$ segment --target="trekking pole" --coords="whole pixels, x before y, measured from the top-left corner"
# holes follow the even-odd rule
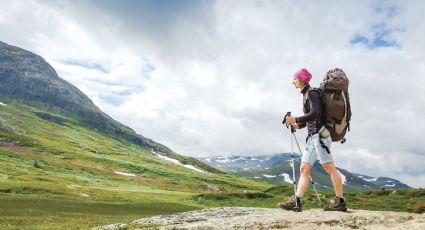
[[[290,144],[291,142],[291,155],[292,161],[291,163],[293,175],[293,180],[294,192],[294,196],[296,195],[297,187],[296,183],[295,168],[294,152],[293,149],[293,137],[291,134],[290,138],[291,138]],[[286,125],[286,118],[291,115],[291,112],[287,112],[282,123]],[[291,133],[293,133],[296,131],[291,127]],[[297,207],[298,206],[297,202],[295,202],[295,206]]]
[[[292,160],[291,164],[293,173],[293,177],[294,193],[294,197],[296,194],[296,189],[297,191],[296,184],[295,169],[294,151],[293,150],[293,138],[291,134],[291,156]]]
[[[323,208],[323,205],[320,198],[315,185],[315,182],[314,182],[312,177],[310,173],[310,178],[311,184],[312,184],[315,191],[315,193],[317,197],[320,204],[320,207]],[[295,134],[293,131],[292,134],[293,135],[297,145],[300,152],[301,155],[302,153],[302,151],[297,139]],[[292,141],[292,138],[291,139]]]

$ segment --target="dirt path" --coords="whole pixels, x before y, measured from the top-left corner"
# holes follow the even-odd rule
[[[254,229],[339,229],[418,229],[425,230],[425,214],[418,214],[398,212],[355,210],[351,210],[347,213],[337,212],[324,212],[323,210],[315,209],[304,211],[300,213],[278,209],[262,208],[226,207],[224,208],[213,208],[181,213],[169,215],[156,216],[142,219],[131,222],[129,226],[142,229],[148,226],[160,226],[157,228],[148,228],[155,229],[215,230]],[[123,228],[127,224],[115,224],[97,228],[100,230],[110,230]]]

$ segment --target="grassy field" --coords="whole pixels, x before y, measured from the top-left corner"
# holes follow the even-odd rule
[[[360,192],[348,192],[344,194],[346,200],[349,208],[354,209],[375,210],[398,211],[402,212],[425,213],[425,189],[414,189],[392,190],[372,190]],[[248,206],[274,208],[278,202],[286,201],[287,198],[293,194],[293,188],[289,186],[276,186],[262,192],[252,193],[213,193],[201,194],[193,196],[194,202],[208,206]],[[309,189],[306,193],[303,199],[303,209],[321,208],[313,189]],[[319,196],[325,206],[329,206],[329,201],[335,193],[319,191]]]
[[[127,141],[87,128],[75,117],[64,117],[56,114],[54,119],[43,119],[50,116],[39,116],[44,113],[35,108],[19,104],[0,106],[0,229],[53,229],[82,228],[138,218],[145,216],[191,210],[206,206],[195,202],[191,199],[195,194],[212,191],[230,192],[261,191],[272,185],[261,182],[255,182],[223,173],[214,173],[198,172],[158,157],[149,149],[143,148]]]
[[[118,222],[129,221],[148,216],[186,211],[197,209],[198,207],[175,203],[124,202],[109,202],[76,200],[50,199],[45,198],[41,199],[26,197],[0,197],[1,204],[0,215],[0,229],[86,229],[97,226]]]
[[[40,197],[40,195],[26,194],[1,194],[0,199],[1,206],[0,213],[0,229],[84,229],[114,223],[123,223],[149,216],[179,212],[211,207],[238,206],[275,208],[277,203],[283,201],[292,194],[292,188],[288,186],[282,186],[269,188],[261,192],[217,192],[186,194],[168,194],[164,190],[163,197],[148,193],[140,193],[136,191],[121,191],[123,195],[133,193],[134,201],[99,201],[101,200],[63,198],[51,196]],[[425,213],[425,189],[410,189],[406,190],[381,190],[347,193],[345,195],[349,208],[354,209],[398,211],[421,213]],[[313,191],[309,190],[304,198],[303,209],[319,208],[319,204]],[[327,205],[327,200],[332,197],[333,193],[320,192],[321,201]],[[113,191],[113,195],[117,196],[118,191]]]
[[[14,105],[0,106],[0,229],[85,229],[96,226],[133,220],[148,216],[192,210],[208,207],[235,206],[276,207],[276,203],[285,200],[292,192],[292,186],[275,187],[268,183],[250,180],[223,173],[204,173],[195,171],[157,157],[150,149],[143,148],[127,141],[86,128],[76,117],[63,117],[47,120],[40,110],[23,105]],[[423,212],[425,203],[424,190],[370,191],[346,194],[350,207],[363,209]],[[318,203],[312,193],[308,192],[305,198],[305,208],[318,207]],[[321,192],[323,199],[330,198],[333,194],[326,192]]]

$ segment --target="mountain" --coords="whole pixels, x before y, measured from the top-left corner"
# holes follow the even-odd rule
[[[253,171],[266,170],[275,165],[283,161],[291,160],[291,154],[276,154],[272,155],[261,155],[255,156],[257,155],[249,156],[223,156],[209,157],[197,158],[206,163],[222,169],[225,171],[230,172]],[[298,155],[295,155],[296,159],[300,159]]]
[[[276,184],[288,183],[292,184],[292,180],[291,153],[280,153],[282,154],[266,155],[242,156],[220,156],[199,158],[199,160],[230,173],[252,179],[257,180],[270,182]],[[344,187],[347,191],[355,191],[368,189],[385,188],[409,188],[409,186],[395,179],[386,177],[373,177],[356,173],[353,173],[341,168],[338,168],[343,181]],[[332,188],[332,184],[330,178],[319,163],[316,162],[313,167],[312,174],[313,180],[321,187],[328,190]],[[296,170],[295,174],[299,177],[300,155],[294,155]]]
[[[76,87],[59,77],[55,70],[41,57],[28,51],[0,42],[0,100],[4,103],[21,103],[41,109],[35,114],[45,120],[61,124],[65,117],[76,117],[80,124],[93,130],[101,132],[105,135],[115,138],[121,138],[133,143],[143,148],[150,149],[166,157],[177,159],[184,164],[190,164],[209,172],[219,173],[218,170],[194,159],[190,157],[186,157],[176,154],[167,147],[136,133],[134,130],[116,121],[103,112],[84,94]]]
[[[137,217],[198,209],[206,206],[191,198],[196,194],[212,192],[227,192],[260,191],[270,188],[272,185],[234,176],[224,172],[195,159],[177,154],[164,145],[142,136],[130,128],[114,120],[102,111],[83,93],[77,88],[59,77],[55,70],[40,56],[20,48],[0,43],[0,205],[0,229],[21,228],[25,226],[44,229],[89,229],[94,226]]]
[[[228,162],[237,161],[240,166],[218,169],[208,164],[217,160],[210,159],[205,162],[177,154],[167,147],[141,135],[105,114],[79,89],[59,77],[55,70],[41,57],[28,51],[0,42],[0,229],[89,229],[98,226],[146,217],[220,206],[238,206],[273,207],[293,193],[290,184],[281,185],[283,171],[287,172],[289,155],[246,157],[221,157],[218,161]],[[423,212],[423,190],[401,191],[378,191],[361,195],[361,199],[354,199],[361,194],[346,194],[351,200],[350,207],[376,209],[384,207],[365,206],[364,199],[373,199],[377,205],[385,205],[386,210],[411,210],[417,212]],[[384,185],[390,178],[374,178],[352,173],[354,178]],[[307,190],[305,209],[317,206],[311,193]],[[326,180],[318,180],[322,189],[326,189]],[[322,195],[328,198],[333,193],[322,191]],[[350,175],[341,169],[351,183]],[[388,196],[394,202],[385,202]]]

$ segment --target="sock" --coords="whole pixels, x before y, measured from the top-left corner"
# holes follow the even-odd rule
[[[303,197],[301,195],[297,194],[295,196],[298,203],[301,203],[301,201]]]

